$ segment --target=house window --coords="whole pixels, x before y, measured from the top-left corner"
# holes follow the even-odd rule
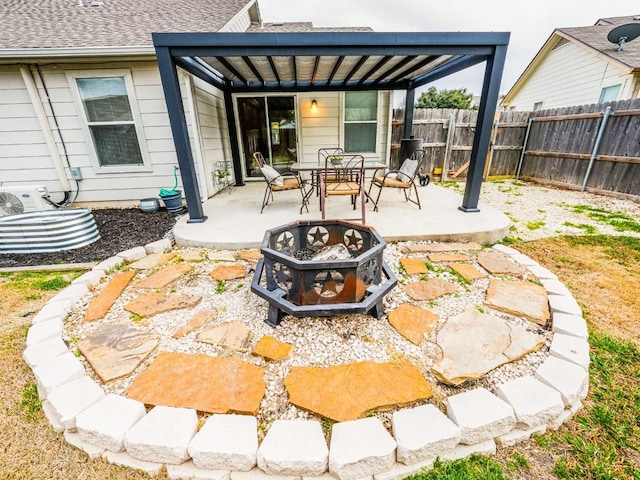
[[[621,88],[621,84],[606,87],[601,90],[599,99],[598,103],[603,103],[615,101],[617,100]]]
[[[377,125],[378,95],[377,91],[367,91],[365,92],[345,92],[345,98],[344,121],[344,150],[347,152],[375,152],[376,148]]]
[[[97,171],[124,172],[146,170],[141,140],[143,139],[139,114],[135,108],[136,102],[132,95],[131,74],[127,71],[104,72],[70,73],[76,87],[77,99],[85,118],[85,129],[91,142],[97,165]]]
[[[538,102],[534,103],[533,107],[533,111],[538,111],[542,110],[543,104],[542,100],[541,102]]]

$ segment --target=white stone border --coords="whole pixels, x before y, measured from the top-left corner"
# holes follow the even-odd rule
[[[105,272],[127,261],[133,261],[172,247],[171,240],[164,239],[121,252],[97,265],[51,299],[34,318],[28,333],[23,359],[34,371],[45,415],[56,432],[63,432],[68,443],[86,452],[90,458],[103,457],[113,464],[129,466],[156,476],[165,464],[170,479],[222,480],[297,479],[310,477],[346,480],[369,478],[377,480],[397,480],[431,467],[436,458],[447,460],[462,458],[474,453],[495,454],[497,444],[509,446],[528,439],[532,434],[557,429],[579,411],[588,392],[589,348],[586,323],[575,299],[553,273],[514,249],[500,244],[492,247],[526,268],[540,280],[549,295],[554,337],[547,360],[537,370],[534,377],[524,377],[499,385],[497,397],[482,387],[447,398],[447,416],[432,405],[403,409],[392,414],[392,436],[375,417],[334,424],[329,449],[318,421],[276,421],[259,446],[256,418],[243,415],[212,415],[198,432],[195,409],[156,407],[147,412],[139,402],[116,395],[105,395],[104,390],[69,358],[69,352],[62,338],[62,324],[71,307],[99,283]]]

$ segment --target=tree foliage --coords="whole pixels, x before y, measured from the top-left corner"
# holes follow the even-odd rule
[[[436,108],[459,109],[478,109],[472,103],[473,93],[467,92],[466,88],[458,89],[444,89],[439,91],[434,87],[430,87],[427,91],[422,93],[415,104],[415,108]]]

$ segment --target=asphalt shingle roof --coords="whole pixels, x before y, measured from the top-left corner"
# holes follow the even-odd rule
[[[1,0],[0,5],[0,49],[34,48],[153,46],[151,32],[214,32],[222,27],[247,4],[250,0],[102,0],[103,6],[90,6],[91,0]]]
[[[246,32],[265,32],[269,33],[288,32],[367,32],[374,31],[369,27],[314,27],[312,22],[285,22],[281,23],[264,23],[263,25],[253,24],[251,26]]]
[[[584,27],[557,28],[558,31],[574,39],[599,51],[603,54],[631,68],[640,68],[640,38],[625,44],[622,52],[617,52],[617,45],[609,42],[607,38],[608,33],[616,26],[631,23],[636,23],[640,24],[640,21],[633,19],[640,16],[630,16],[626,17],[616,17],[600,19],[596,25]]]

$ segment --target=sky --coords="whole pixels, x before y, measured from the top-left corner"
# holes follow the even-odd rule
[[[538,0],[524,2],[515,0],[292,0],[258,0],[263,22],[312,21],[315,26],[368,26],[379,32],[390,31],[405,32],[418,31],[496,31],[511,32],[505,67],[500,92],[506,94],[555,28],[593,25],[600,18],[635,15],[640,15],[640,2],[636,0]],[[473,94],[480,94],[484,66],[480,65],[434,83],[438,89],[465,88]]]

